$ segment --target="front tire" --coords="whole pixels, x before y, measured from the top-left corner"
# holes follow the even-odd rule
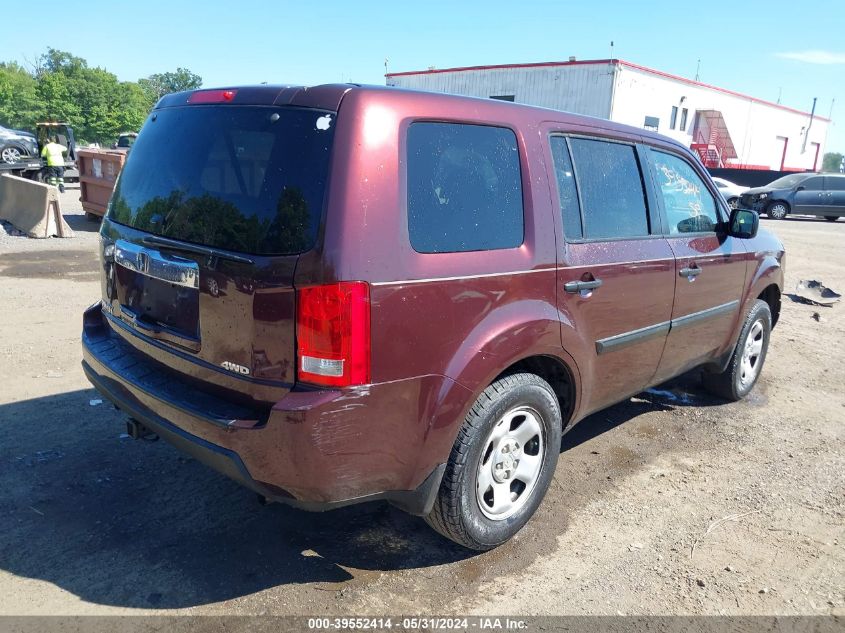
[[[487,550],[497,547],[515,535],[529,520],[543,499],[553,476],[559,455],[562,429],[562,418],[558,400],[549,384],[535,374],[521,373],[499,378],[480,395],[466,417],[453,447],[435,503],[425,521],[439,533],[459,544],[474,550]]]
[[[779,220],[783,219],[789,214],[789,208],[786,203],[779,201],[774,201],[768,205],[766,212],[769,218]]]
[[[705,373],[703,379],[705,388],[717,395],[731,401],[741,400],[752,390],[760,375],[766,356],[770,338],[772,319],[769,306],[765,301],[757,299],[744,321],[736,347],[726,370],[717,374]]]
[[[15,145],[9,145],[1,147],[0,152],[0,160],[5,163],[9,164],[13,164],[21,162],[25,154],[25,152]]]

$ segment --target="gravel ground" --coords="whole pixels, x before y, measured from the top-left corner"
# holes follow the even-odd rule
[[[70,189],[61,202],[78,237],[71,239],[32,240],[0,235],[0,460],[0,614],[107,614],[112,613],[253,614],[506,613],[519,614],[845,614],[845,389],[843,306],[817,308],[786,299],[760,384],[745,402],[728,405],[703,393],[694,373],[592,416],[567,432],[554,483],[536,517],[513,541],[485,555],[467,552],[438,537],[421,521],[380,503],[312,515],[280,506],[259,507],[252,494],[164,444],[124,440],[122,416],[99,400],[80,372],[79,315],[99,294],[95,251],[97,227],[72,206],[78,190]],[[791,219],[763,224],[783,238],[788,252],[787,291],[802,277],[820,279],[841,292],[845,286],[845,223]]]

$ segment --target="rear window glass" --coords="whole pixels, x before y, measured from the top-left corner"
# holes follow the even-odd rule
[[[522,244],[524,230],[521,176],[516,136],[511,129],[475,125],[420,122],[410,125],[407,141],[408,165],[408,222],[411,245],[417,252],[428,253],[474,251],[517,247]]]
[[[584,237],[588,239],[609,239],[648,236],[649,232],[647,211],[641,174],[634,147],[626,144],[579,138],[571,138],[570,144],[581,197],[584,226]]]
[[[155,111],[134,143],[115,190],[108,218],[153,234],[227,250],[265,255],[301,253],[314,246],[322,211],[334,128],[333,113],[307,109],[231,105],[166,108]]]

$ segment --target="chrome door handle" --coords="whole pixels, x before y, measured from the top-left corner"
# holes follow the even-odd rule
[[[679,276],[687,278],[694,278],[702,272],[701,268],[697,266],[692,267],[688,267],[682,268],[679,272]]]
[[[599,279],[595,279],[590,281],[569,281],[564,284],[564,290],[569,293],[578,293],[584,290],[592,290],[598,288],[602,285],[602,281]]]

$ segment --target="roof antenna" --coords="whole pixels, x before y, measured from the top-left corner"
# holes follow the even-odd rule
[[[700,64],[701,60],[700,57],[697,61],[697,67],[695,77],[695,81],[699,81],[700,73]]]

